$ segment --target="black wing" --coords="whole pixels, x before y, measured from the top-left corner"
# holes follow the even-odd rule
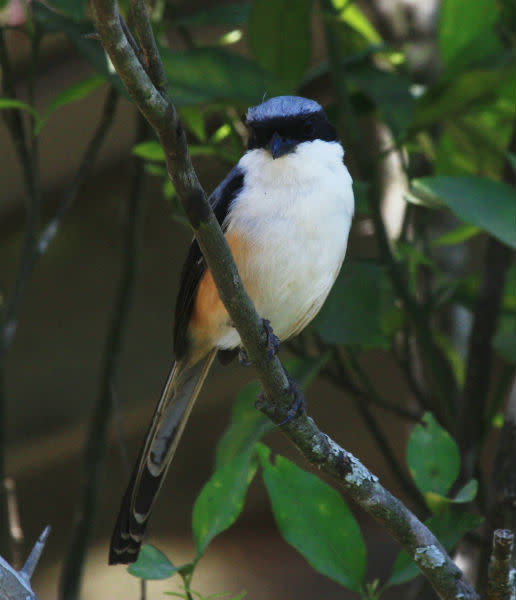
[[[177,360],[184,357],[188,349],[187,331],[193,308],[196,291],[200,281],[206,269],[206,265],[195,237],[192,242],[182,270],[179,290],[176,303],[174,330],[174,348]],[[243,187],[244,179],[244,172],[236,165],[214,191],[209,199],[210,204],[220,225],[222,226],[228,213],[231,203]]]

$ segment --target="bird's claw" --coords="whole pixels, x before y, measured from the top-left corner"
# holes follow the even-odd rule
[[[285,419],[277,425],[281,427],[288,423],[295,417],[305,412],[306,402],[304,395],[299,386],[295,383],[291,377],[287,374],[287,377],[289,381],[289,391],[293,397],[294,400],[289,408]],[[261,410],[266,402],[266,398],[264,392],[260,392],[255,403],[256,408]]]
[[[274,333],[269,320],[262,318],[262,322],[266,338],[267,362],[271,360],[273,356],[277,354],[280,348],[280,340]],[[252,365],[252,362],[249,358],[245,349],[246,348],[240,347],[238,354],[239,363],[243,366],[248,367]]]

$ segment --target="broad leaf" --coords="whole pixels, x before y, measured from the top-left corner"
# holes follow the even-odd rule
[[[415,102],[410,90],[410,81],[397,73],[384,71],[367,64],[361,62],[349,67],[347,72],[349,79],[367,95],[375,104],[384,117],[387,123],[391,128],[395,137],[400,137],[409,126],[414,108]]]
[[[394,293],[384,266],[374,262],[362,261],[348,261],[345,262],[330,294],[319,314],[315,319],[313,325],[319,332],[323,340],[329,343],[344,345],[358,345],[368,348],[374,347],[389,348],[390,338],[397,321],[394,317],[397,312]]]
[[[468,0],[443,0],[440,9],[440,15],[438,33],[438,40],[441,57],[448,70],[452,64],[456,70],[458,66],[464,67],[495,51],[500,47],[494,31],[494,26],[500,14],[500,6],[490,0],[477,0],[473,3]]]
[[[407,444],[407,463],[411,474],[419,490],[424,494],[431,492],[445,496],[458,476],[460,465],[460,455],[456,443],[448,433],[441,427],[430,413],[425,413],[422,419],[422,423],[414,427]]]
[[[274,464],[270,462],[268,449],[261,447],[259,453],[264,479],[277,525],[286,541],[297,549],[316,570],[351,590],[359,591],[364,583],[366,567],[366,550],[359,527],[341,495],[317,477],[304,471],[282,456],[276,456]]]
[[[311,22],[312,0],[297,0],[293,2],[289,0],[253,0],[248,22],[248,36],[249,46],[259,64],[265,69],[274,74],[284,83],[286,90],[294,90],[301,79],[309,64],[311,51]]]
[[[151,580],[159,580],[169,578],[177,572],[179,568],[174,566],[162,552],[152,545],[144,544],[141,548],[136,562],[130,565],[127,569],[130,574],[142,579]]]
[[[440,515],[436,515],[425,521],[425,525],[432,531],[447,551],[450,551],[465,534],[476,528],[483,522],[483,518],[478,515],[469,513],[449,512]],[[398,556],[394,564],[392,572],[387,584],[389,586],[402,584],[411,580],[421,573],[417,566],[406,551],[402,551]]]
[[[61,15],[39,2],[34,2],[31,9],[34,18],[42,30],[48,33],[58,33],[65,34],[81,54],[99,74],[110,81],[115,88],[122,94],[128,97],[127,91],[117,75],[114,71],[99,41],[90,37],[95,30],[91,21],[75,21],[67,16]]]
[[[280,92],[281,86],[274,77],[252,61],[225,48],[219,47],[200,47],[181,52],[176,52],[162,47],[161,54],[169,82],[171,94],[177,106],[211,102],[223,100],[230,100],[242,102],[247,104],[260,102],[265,94],[273,96]]]
[[[421,195],[439,199],[447,205],[458,218],[470,224],[481,228],[512,248],[516,248],[516,205],[514,189],[508,184],[483,177],[463,176],[450,177],[444,176],[418,178],[412,182],[414,190]]]
[[[234,523],[243,509],[245,496],[249,485],[255,474],[258,463],[248,454],[237,455],[230,461],[218,468],[203,488],[196,500],[193,510],[192,521],[194,538],[198,557],[202,555],[208,545],[215,537]]]

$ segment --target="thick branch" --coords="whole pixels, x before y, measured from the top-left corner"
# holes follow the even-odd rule
[[[158,134],[164,149],[169,172],[212,274],[221,298],[241,338],[250,359],[256,368],[267,399],[261,402],[260,409],[276,424],[283,422],[291,403],[287,378],[278,358],[267,359],[262,322],[243,286],[225,239],[192,167],[183,131],[178,121],[175,109],[171,103],[167,106],[163,95],[152,86],[151,80],[143,71],[129,44],[123,37],[114,0],[93,0],[97,28],[102,42],[119,74],[140,110],[149,120]],[[380,485],[377,479],[354,457],[341,448],[317,428],[312,419],[303,414],[285,425],[283,430],[309,460],[337,479],[359,505],[375,517],[408,551],[441,597],[446,600],[456,599],[471,600],[478,598],[459,570],[430,531],[399,501]]]

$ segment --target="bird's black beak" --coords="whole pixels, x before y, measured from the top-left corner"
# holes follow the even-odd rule
[[[276,132],[275,131],[269,143],[269,149],[274,160],[294,150],[297,144],[297,141],[287,138],[283,138]]]

